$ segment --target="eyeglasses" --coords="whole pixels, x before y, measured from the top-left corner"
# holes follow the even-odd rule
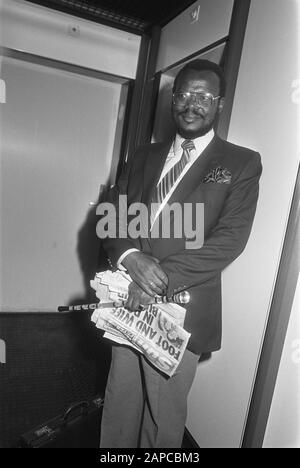
[[[174,92],[173,95],[173,102],[176,107],[185,107],[188,103],[192,101],[194,106],[198,108],[202,108],[208,111],[212,106],[215,100],[220,98],[221,96],[214,97],[212,94],[208,93],[201,92],[197,93],[191,92]]]

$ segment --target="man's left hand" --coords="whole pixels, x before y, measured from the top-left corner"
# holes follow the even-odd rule
[[[140,306],[146,306],[150,304],[155,302],[154,296],[150,296],[146,293],[144,291],[141,287],[134,282],[133,282],[129,285],[128,292],[129,294],[128,299],[125,305],[126,308],[131,311],[136,311],[138,310]]]

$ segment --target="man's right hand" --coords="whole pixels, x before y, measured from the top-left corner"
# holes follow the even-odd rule
[[[158,259],[140,252],[132,252],[123,260],[122,264],[126,269],[134,282],[136,282],[149,296],[164,295],[166,292],[168,284],[168,278],[160,266]]]

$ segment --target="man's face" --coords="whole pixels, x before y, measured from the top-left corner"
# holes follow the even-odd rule
[[[177,104],[173,102],[172,110],[175,123],[179,134],[186,139],[194,139],[203,136],[209,132],[213,127],[218,114],[222,111],[224,104],[224,99],[216,99],[212,101],[212,105],[207,107],[198,107],[192,98],[185,103]],[[173,92],[186,93],[208,93],[214,97],[220,96],[220,83],[219,78],[215,73],[208,71],[202,71],[187,70],[179,79],[176,88]]]

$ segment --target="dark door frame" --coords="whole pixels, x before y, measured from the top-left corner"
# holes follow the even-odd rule
[[[262,447],[277,376],[291,311],[299,270],[299,257],[295,248],[299,245],[299,173],[297,182],[279,270],[268,322],[248,413],[241,445],[244,448],[251,448]],[[158,97],[161,73],[156,71],[156,66],[161,28],[157,28],[149,35],[143,35],[136,80],[134,81],[124,155],[119,167],[122,167],[125,160],[130,160],[136,148],[140,145],[151,143],[156,105]],[[226,46],[222,65],[227,79],[226,105],[218,123],[218,133],[222,138],[227,139],[228,135],[245,36],[251,4],[251,0],[235,0],[233,10],[229,36],[221,41],[226,42]],[[187,430],[185,436],[185,446],[197,448],[197,444]],[[195,57],[213,48],[216,44],[212,45],[186,58],[181,62],[187,62]]]
[[[136,79],[133,84],[132,98],[128,117],[129,121],[127,129],[127,133],[124,137],[126,140],[123,153],[123,161],[120,161],[120,172],[125,162],[132,157],[136,148],[141,145],[147,144],[151,142],[154,123],[155,112],[159,91],[161,72],[156,72],[156,66],[158,55],[161,31],[161,27],[158,26],[153,29],[151,33],[142,36]],[[227,139],[234,98],[245,35],[251,0],[235,0],[232,15],[229,36],[221,39],[221,43],[226,42],[226,49],[222,65],[224,68],[228,84],[227,89],[226,103],[223,114],[219,120],[218,127],[218,132],[221,137]],[[184,63],[216,46],[220,41],[202,49],[183,59]],[[178,62],[171,67],[179,65]]]
[[[299,274],[300,262],[300,255],[299,251],[300,239],[300,167],[299,169],[287,229],[273,296],[266,330],[250,404],[242,442],[242,448],[262,448],[278,374],[280,363],[287,332]]]
[[[120,162],[118,174],[120,174],[126,162],[130,161],[137,147],[151,142],[153,132],[155,113],[159,92],[160,81],[162,72],[156,72],[156,66],[158,55],[161,31],[161,27],[156,27],[150,35],[144,35],[142,39],[136,79],[132,86],[132,95],[128,119],[127,133],[124,137],[124,145],[123,156]],[[226,42],[225,54],[222,65],[224,69],[228,85],[227,86],[226,104],[222,115],[218,123],[218,132],[221,137],[226,139],[228,134],[240,64],[251,2],[251,0],[235,0],[232,15],[229,36],[208,47],[193,54],[189,57],[187,57],[182,61],[186,62],[204,53],[213,48],[220,43]],[[198,448],[197,443],[186,428],[184,437],[183,446],[191,448]],[[173,65],[179,65],[179,63]]]

